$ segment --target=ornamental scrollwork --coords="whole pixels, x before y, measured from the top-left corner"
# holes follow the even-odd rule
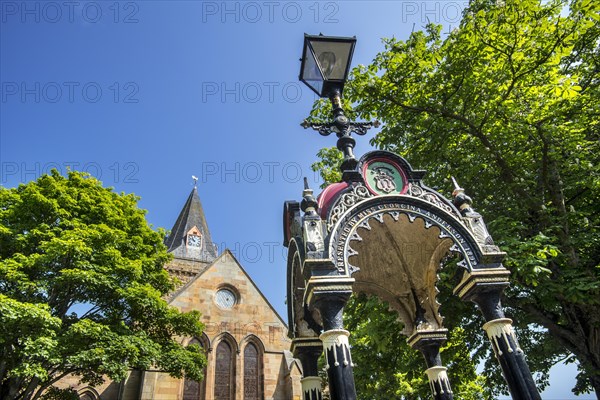
[[[456,215],[456,212],[452,207],[442,200],[440,198],[437,194],[426,190],[419,186],[411,183],[409,183],[408,188],[408,194],[414,197],[416,197],[424,200],[451,214]]]
[[[337,200],[333,206],[328,219],[327,226],[328,231],[330,231],[338,220],[345,212],[356,204],[365,199],[367,199],[373,196],[365,186],[360,183],[352,188],[352,190],[345,193]]]

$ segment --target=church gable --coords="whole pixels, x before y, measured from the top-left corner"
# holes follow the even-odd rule
[[[287,336],[287,326],[260,291],[230,251],[226,250],[214,262],[205,268],[172,296],[170,304],[185,312],[195,310],[201,311],[201,319],[205,326],[203,337],[204,347],[207,351],[206,383],[202,390],[214,397],[205,398],[240,399],[242,394],[247,398],[282,400],[298,399],[300,372],[288,363],[291,342]],[[196,394],[202,391],[198,390],[190,398],[204,398]],[[178,390],[183,396],[185,389],[180,385]],[[191,339],[184,338],[184,344]],[[163,386],[167,384],[163,376]]]
[[[286,335],[287,327],[281,318],[269,303],[230,251],[226,250],[220,257],[176,293],[169,303],[182,311],[197,310],[201,312],[206,334],[211,340],[225,333],[231,334],[238,344],[248,336],[253,335],[260,339],[266,350],[271,351],[280,351],[289,348],[289,340]]]

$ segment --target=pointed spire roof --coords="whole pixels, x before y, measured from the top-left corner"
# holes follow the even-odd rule
[[[201,202],[198,193],[196,186],[195,186],[188,197],[169,235],[165,241],[168,251],[176,257],[189,258],[205,262],[212,262],[217,256],[217,247],[212,241]],[[200,236],[200,247],[188,246],[188,235]]]

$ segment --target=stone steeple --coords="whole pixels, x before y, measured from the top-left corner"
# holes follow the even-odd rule
[[[201,202],[196,187],[194,187],[180,213],[169,235],[165,241],[168,251],[176,258],[181,258],[210,263],[217,257],[217,247],[212,241]]]

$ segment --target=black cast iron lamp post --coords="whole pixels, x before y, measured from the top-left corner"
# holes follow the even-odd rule
[[[377,127],[379,122],[351,122],[344,114],[341,98],[344,86],[347,80],[356,41],[356,37],[334,37],[319,35],[305,35],[304,45],[300,75],[299,79],[303,82],[320,97],[328,97],[332,104],[333,122],[327,123],[313,123],[305,121],[301,124],[305,128],[310,127],[318,131],[321,135],[326,136],[334,132],[338,138],[337,148],[344,153],[344,160],[341,167],[343,173],[354,170],[357,164],[353,151],[355,140],[351,136],[352,131],[363,136],[367,130],[373,126]]]

